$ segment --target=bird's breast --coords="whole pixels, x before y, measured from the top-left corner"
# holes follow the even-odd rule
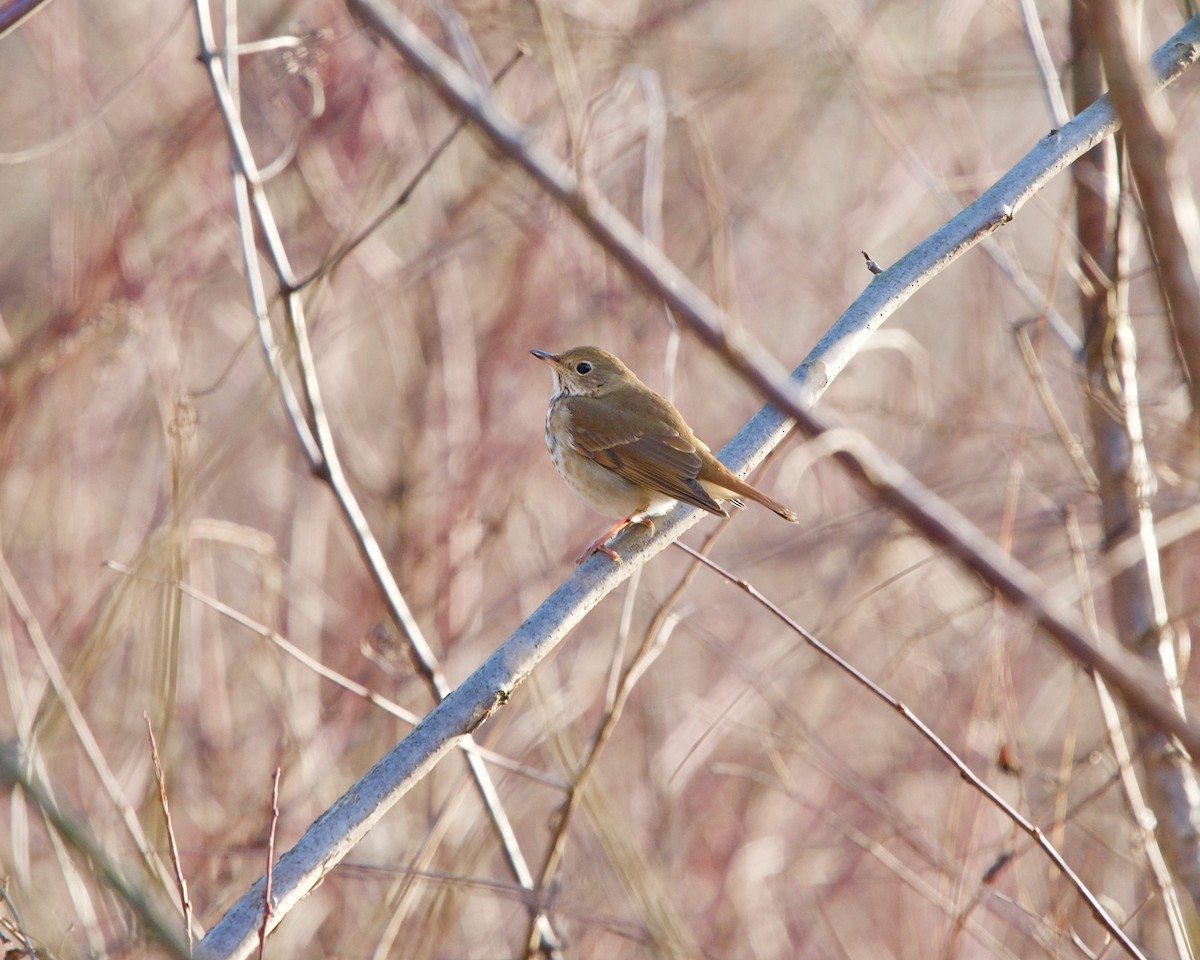
[[[571,442],[571,413],[567,403],[561,402],[564,395],[558,393],[551,401],[546,418],[546,445],[556,470],[576,495],[597,511],[608,516],[619,517],[660,514],[674,504],[674,499],[657,494],[645,486],[631,481],[575,449]]]
[[[545,436],[547,448],[561,474],[560,460],[563,446],[569,444],[571,425],[571,416],[569,408],[564,401],[565,392],[560,392],[552,396],[546,415]]]

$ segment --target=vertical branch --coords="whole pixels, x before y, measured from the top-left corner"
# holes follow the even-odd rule
[[[187,882],[184,875],[169,804],[164,771],[148,713],[143,710],[143,718],[147,727],[147,733],[160,802],[165,822],[171,860],[179,893],[189,951],[194,944],[193,921],[193,909],[189,894]]]
[[[268,924],[274,911],[273,900],[273,871],[276,833],[279,816],[278,793],[281,769],[277,765],[273,774],[267,849],[265,879],[263,891],[263,916],[259,934],[259,947],[258,954],[259,960],[263,960],[265,953],[265,945],[268,932]]]
[[[1127,306],[1127,266],[1119,212],[1119,175],[1115,147],[1102,143],[1079,160],[1073,170],[1078,193],[1077,222],[1083,283],[1080,296],[1085,335],[1087,405],[1094,438],[1106,548],[1111,551],[1123,543],[1138,544],[1138,560],[1113,576],[1112,603],[1117,634],[1123,644],[1153,665],[1182,714],[1172,629],[1169,622],[1150,505],[1154,484],[1145,445],[1138,401],[1136,344]],[[1148,783],[1148,797],[1158,821],[1158,838],[1176,878],[1196,904],[1200,904],[1200,789],[1186,756],[1174,738],[1138,720],[1138,743]],[[1078,2],[1072,6],[1072,33],[1076,48],[1074,85],[1077,111],[1099,96],[1101,81],[1100,41],[1111,15]]]
[[[1185,175],[1184,162],[1176,147],[1178,138],[1174,118],[1161,95],[1153,94],[1151,81],[1134,48],[1133,8],[1127,0],[1103,0],[1096,6],[1094,20],[1095,36],[1109,84],[1109,96],[1124,129],[1129,168],[1138,191],[1147,236],[1155,260],[1160,288],[1172,323],[1181,364],[1189,386],[1194,414],[1200,415],[1200,218]]]
[[[1132,751],[1124,731],[1116,702],[1104,681],[1097,673],[1092,678],[1111,749],[1118,766],[1119,777],[1128,807],[1139,832],[1149,866],[1162,899],[1177,955],[1185,960],[1194,957],[1178,895],[1160,845],[1154,833],[1154,819],[1134,771]],[[1089,630],[1096,636],[1100,636],[1099,622],[1081,534],[1075,510],[1068,510],[1065,519],[1066,530],[1078,580],[1082,588],[1081,609]]]
[[[241,122],[236,92],[230,84],[236,73],[227,67],[227,59],[236,59],[239,50],[231,48],[218,52],[208,0],[196,0],[195,7],[201,54],[230,143],[234,161],[233,184],[238,211],[249,290],[269,368],[277,381],[289,418],[316,475],[328,484],[370,572],[398,626],[403,630],[415,665],[435,701],[441,702],[451,689],[437,656],[422,631],[386,561],[383,552],[344,473],[337,450],[333,428],[325,412],[305,315],[303,299],[245,130]],[[512,875],[523,888],[532,889],[534,879],[493,781],[479,754],[468,750],[464,757]],[[262,235],[265,251],[280,290],[293,337],[306,411],[301,409],[273,339],[258,255],[255,226]],[[548,951],[556,948],[559,937],[540,913],[535,920]],[[280,921],[286,910],[281,907],[263,921],[266,933]],[[236,24],[226,24],[227,35],[236,38]],[[231,2],[226,14],[236,18],[236,5]]]

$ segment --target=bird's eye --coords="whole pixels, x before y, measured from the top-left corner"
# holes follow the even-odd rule
[[[582,375],[586,375],[592,371],[592,364],[586,361],[583,361],[577,364],[576,369],[577,372]]]

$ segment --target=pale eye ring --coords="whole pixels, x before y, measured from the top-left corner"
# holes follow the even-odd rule
[[[581,375],[588,375],[592,370],[592,364],[586,361],[582,361],[576,365],[576,371]]]

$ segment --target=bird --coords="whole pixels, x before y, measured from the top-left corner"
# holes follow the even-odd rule
[[[692,431],[674,405],[645,385],[617,356],[596,346],[578,346],[557,354],[535,349],[530,353],[550,366],[555,381],[547,412],[544,438],[554,466],[571,489],[597,512],[623,518],[601,536],[577,559],[577,565],[598,551],[604,553],[620,566],[622,560],[608,543],[632,524],[645,524],[653,534],[653,520],[681,502],[727,518],[722,500],[744,510],[743,498],[756,501],[789,522],[798,523],[797,514],[733,474]]]

